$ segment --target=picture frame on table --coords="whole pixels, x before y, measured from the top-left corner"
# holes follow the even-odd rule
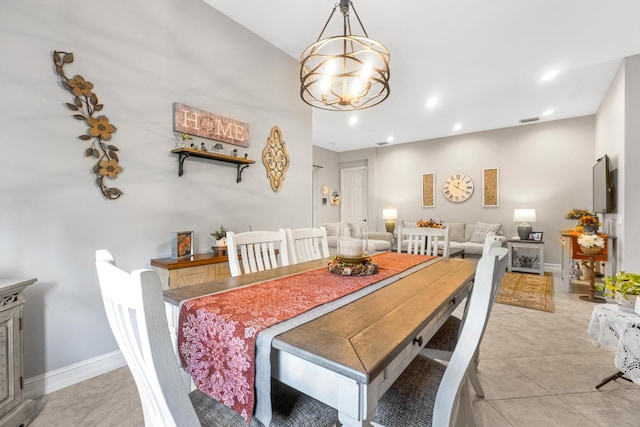
[[[530,233],[529,236],[528,240],[538,241],[542,241],[543,232],[534,231]]]
[[[178,232],[173,232],[171,242],[171,259],[182,259],[191,257],[194,253],[194,231],[180,231]]]

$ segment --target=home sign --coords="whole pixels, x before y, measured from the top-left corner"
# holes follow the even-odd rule
[[[249,125],[226,117],[225,117],[176,102],[173,104],[174,116],[174,132],[184,132],[188,134],[244,147],[248,147],[249,131]]]

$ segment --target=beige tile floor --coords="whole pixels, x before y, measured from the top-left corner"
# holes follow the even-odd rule
[[[616,371],[611,349],[594,347],[586,331],[594,304],[578,300],[578,293],[565,293],[560,290],[560,280],[556,275],[555,314],[498,304],[494,308],[481,348],[479,374],[485,393],[485,399],[475,399],[474,412],[478,425],[486,427],[600,426],[633,427],[640,426],[637,404],[640,400],[640,387],[623,380],[609,383],[598,391],[594,387],[600,380]],[[31,427],[78,426],[140,426],[144,424],[136,388],[128,369],[125,367],[45,396],[38,403],[39,414]]]

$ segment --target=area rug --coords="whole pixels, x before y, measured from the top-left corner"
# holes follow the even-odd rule
[[[552,273],[545,273],[544,276],[534,274],[506,272],[503,278],[496,302],[509,305],[550,312],[555,312],[554,295],[554,283]]]

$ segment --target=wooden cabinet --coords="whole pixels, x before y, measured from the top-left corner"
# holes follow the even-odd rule
[[[181,260],[167,258],[151,259],[152,268],[159,274],[164,289],[173,288],[177,288],[230,277],[231,275],[227,256],[221,256],[210,253],[206,254],[197,254],[187,259]]]
[[[0,279],[0,426],[24,426],[29,424],[35,419],[36,407],[34,400],[23,400],[23,388],[24,384],[23,365],[22,314],[24,300],[23,290],[37,279]]]

